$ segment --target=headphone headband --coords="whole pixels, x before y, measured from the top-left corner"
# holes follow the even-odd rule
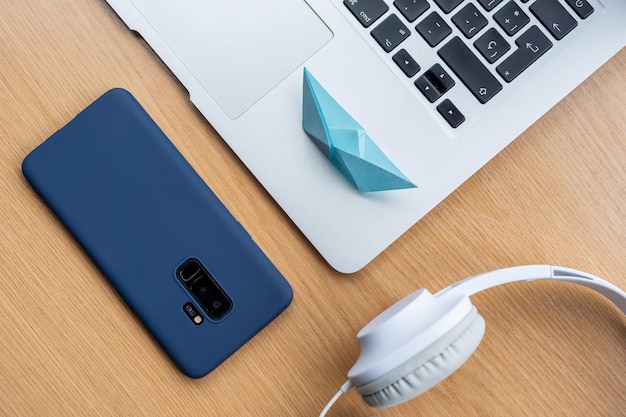
[[[500,285],[516,282],[539,280],[553,280],[572,283],[584,286],[600,293],[606,297],[626,315],[626,293],[612,284],[596,276],[570,268],[548,265],[527,265],[500,269],[480,274],[470,277],[451,285],[435,294],[436,297],[457,297],[470,296],[487,289]]]

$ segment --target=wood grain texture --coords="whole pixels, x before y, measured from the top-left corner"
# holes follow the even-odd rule
[[[103,1],[58,0],[54,2],[0,0],[0,209],[0,416],[315,416],[336,391],[359,354],[355,334],[368,321],[405,294],[424,286],[434,291],[461,278],[490,269],[528,263],[556,263],[588,271],[626,288],[626,54],[623,50],[362,271],[346,276],[331,270],[187,99],[186,92],[140,38],[129,31]],[[102,93],[115,86],[129,89],[292,284],[296,296],[290,308],[218,369],[202,380],[186,379],[173,366],[81,250],[33,192],[21,175],[20,166],[25,155]],[[474,301],[487,323],[486,337],[474,356],[453,376],[423,396],[393,409],[375,411],[362,404],[355,391],[347,394],[333,408],[331,416],[504,416],[626,416],[626,319],[604,299],[586,289],[555,283],[514,284],[475,296]]]

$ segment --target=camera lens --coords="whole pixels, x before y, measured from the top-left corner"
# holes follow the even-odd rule
[[[201,271],[200,264],[194,260],[190,260],[179,269],[179,275],[184,281],[188,281],[197,275]]]
[[[209,288],[210,283],[208,277],[204,276],[198,278],[195,282],[191,284],[191,290],[199,299],[199,301],[204,302],[210,301],[211,296]]]

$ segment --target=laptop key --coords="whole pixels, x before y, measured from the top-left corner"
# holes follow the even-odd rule
[[[487,61],[491,64],[501,58],[511,47],[509,43],[504,38],[495,28],[490,28],[474,42],[474,45]]]
[[[581,19],[585,19],[591,15],[594,11],[594,8],[585,0],[565,0],[568,5],[572,8]]]
[[[395,0],[394,4],[396,7],[409,22],[413,22],[431,7],[427,0]]]
[[[433,12],[421,21],[415,28],[431,47],[438,45],[442,41],[450,34],[452,33],[452,30],[448,24],[435,12]]]
[[[435,101],[454,86],[455,82],[443,68],[440,64],[435,64],[421,76],[416,80],[414,84],[431,103]]]
[[[490,11],[492,10],[504,0],[477,0],[486,11]]]
[[[414,84],[417,88],[425,97],[430,103],[434,103],[437,99],[441,97],[443,93],[437,88],[431,79],[424,74],[415,80]]]
[[[488,24],[488,20],[481,14],[474,4],[469,3],[452,17],[453,22],[465,36],[466,38],[470,39]]]
[[[481,62],[478,58],[464,43],[457,35],[452,39],[439,50],[438,54],[476,98],[483,104],[489,100],[502,89],[502,85]]]
[[[389,8],[384,0],[344,0],[344,4],[365,28],[370,26],[389,10]]]
[[[536,0],[530,7],[531,12],[536,16],[547,30],[553,35],[555,39],[560,40],[568,34],[573,29],[577,26],[577,22],[561,4],[556,0]]]
[[[510,1],[494,14],[494,19],[509,36],[512,36],[520,31],[520,29],[530,22],[530,18],[528,16],[514,1]]]
[[[465,117],[449,99],[445,99],[436,107],[438,111],[450,125],[451,127],[456,128],[465,121]]]
[[[371,34],[385,51],[388,52],[392,51],[396,47],[403,41],[410,36],[411,32],[400,20],[395,14],[391,14],[376,27],[372,30]]]
[[[443,68],[440,64],[435,64],[427,71],[425,75],[430,79],[439,90],[440,92],[444,93],[451,89],[455,84],[455,82]]]
[[[435,1],[440,8],[447,14],[449,13],[460,4],[461,4],[463,0],[435,0]]]
[[[404,73],[409,78],[414,76],[421,69],[419,65],[409,53],[405,49],[401,49],[393,55],[392,59]]]
[[[518,48],[496,68],[497,72],[504,78],[506,82],[511,82],[533,63],[537,60],[548,50],[552,47],[552,43],[548,38],[537,26],[532,26],[516,40]]]

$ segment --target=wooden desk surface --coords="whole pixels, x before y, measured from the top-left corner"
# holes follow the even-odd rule
[[[556,263],[592,272],[626,289],[626,50],[617,55],[366,268],[348,277],[330,269],[195,109],[183,89],[140,39],[129,32],[103,0],[15,1],[1,0],[0,27],[0,262],[0,416],[316,416],[346,378],[345,374],[358,356],[357,331],[383,309],[421,286],[436,290],[467,276],[494,268],[531,263]],[[116,86],[129,88],[292,284],[296,296],[290,308],[218,369],[202,380],[188,380],[172,365],[85,255],[32,191],[21,175],[20,166],[24,156],[104,91]],[[475,355],[453,376],[424,395],[401,406],[378,411],[366,407],[353,390],[339,400],[328,416],[565,416],[626,416],[626,318],[602,297],[586,289],[555,283],[514,284],[473,297],[488,326],[485,338]]]

